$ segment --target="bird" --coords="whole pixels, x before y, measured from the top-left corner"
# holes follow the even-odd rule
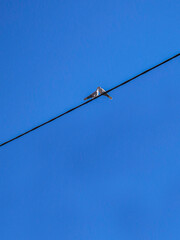
[[[107,97],[112,100],[112,97],[108,95],[104,89],[100,87],[97,87],[96,91],[89,95],[88,97],[84,98],[84,100],[90,99],[90,98],[94,99],[95,98],[100,94],[101,95],[102,94],[106,96]]]

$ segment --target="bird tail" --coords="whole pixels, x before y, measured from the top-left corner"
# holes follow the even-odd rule
[[[107,97],[112,100],[112,97],[110,96]]]
[[[84,98],[84,100],[86,100],[92,98],[92,95],[87,96],[89,97]]]

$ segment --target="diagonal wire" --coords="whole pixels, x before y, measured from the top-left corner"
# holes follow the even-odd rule
[[[102,94],[93,99],[87,101],[65,112],[43,123],[21,134],[11,139],[0,144],[0,148],[1,147],[23,136],[45,125],[67,114],[81,107],[100,97],[106,93],[110,92],[124,85],[141,76],[158,67],[174,59],[175,58],[180,56],[180,53],[177,54],[173,56],[174,57],[169,58],[162,62],[152,67],[137,75],[131,78],[108,90]]]

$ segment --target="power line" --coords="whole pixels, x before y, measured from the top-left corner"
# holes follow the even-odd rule
[[[103,93],[95,98],[85,102],[63,113],[41,124],[19,135],[11,139],[0,144],[0,147],[4,146],[4,145],[9,143],[31,132],[53,121],[75,110],[85,105],[101,96],[105,94],[106,93]],[[177,54],[173,56],[174,57],[169,58],[162,62],[148,69],[141,73],[118,85],[106,91],[107,93],[113,91],[113,90],[122,86],[143,75],[156,68],[170,61],[179,56],[180,56],[180,53]]]

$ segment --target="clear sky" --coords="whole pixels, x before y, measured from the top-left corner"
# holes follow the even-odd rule
[[[152,240],[180,239],[180,123],[180,80],[180,57],[128,84],[110,93],[114,100],[102,97],[52,123],[1,148],[0,155],[0,240],[6,240],[58,239],[69,240],[113,240]],[[179,52],[180,34],[179,30],[180,14],[180,2],[167,0],[92,1],[43,1],[39,0],[11,1],[0,0],[0,92],[1,108],[0,125],[0,142],[7,140],[83,102],[83,98],[95,90],[98,85],[108,89],[168,58]]]

